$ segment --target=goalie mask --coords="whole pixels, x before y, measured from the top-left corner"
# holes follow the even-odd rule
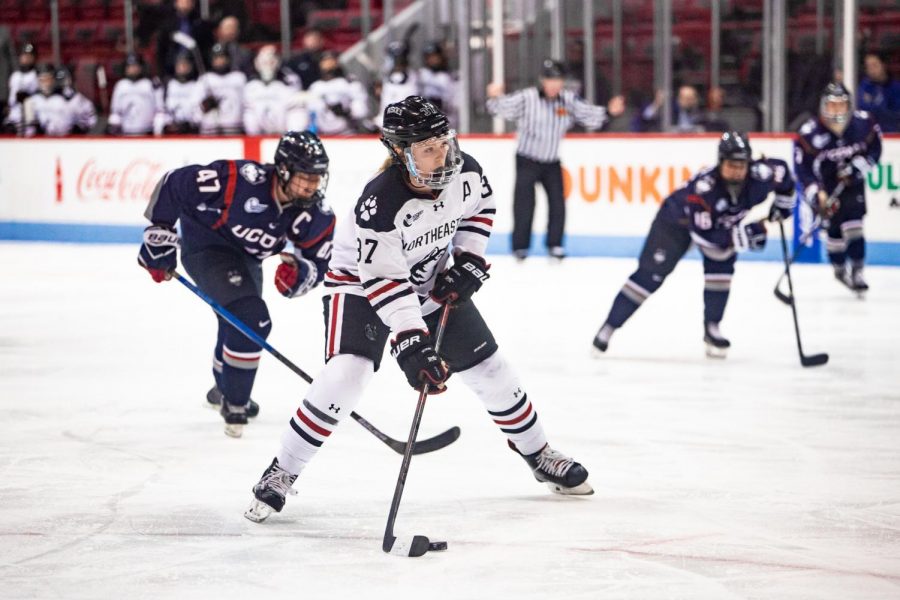
[[[282,136],[276,149],[274,162],[280,188],[292,203],[305,208],[314,204],[324,197],[324,193],[328,183],[328,174],[329,160],[322,143],[315,133],[291,131]],[[298,194],[292,186],[296,186],[295,176],[299,174],[304,175],[303,179],[309,189],[316,186],[309,194]]]
[[[396,163],[404,165],[413,184],[434,189],[444,189],[461,173],[463,160],[455,131],[450,129],[447,117],[431,102],[419,96],[411,96],[401,101],[388,105],[385,110],[382,131],[382,143],[387,147]]]

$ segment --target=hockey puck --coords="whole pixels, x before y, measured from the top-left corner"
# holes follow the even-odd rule
[[[428,550],[431,551],[442,551],[447,550],[448,546],[447,541],[440,541],[436,542],[430,542]]]

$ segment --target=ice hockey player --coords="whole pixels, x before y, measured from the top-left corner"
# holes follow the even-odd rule
[[[58,68],[55,73],[56,84],[59,92],[66,101],[72,120],[71,134],[85,134],[90,132],[98,121],[95,105],[85,96],[76,90],[69,69],[63,66]]]
[[[391,337],[391,352],[413,389],[426,384],[441,394],[451,370],[482,400],[489,415],[507,437],[509,447],[523,457],[537,481],[546,482],[556,493],[583,495],[592,493],[586,468],[548,445],[542,425],[522,382],[502,356],[490,330],[470,298],[489,277],[484,254],[495,214],[493,191],[476,160],[460,151],[456,136],[442,112],[420,97],[414,96],[386,107],[382,139],[390,154],[380,173],[365,186],[349,218],[340,222],[325,284],[331,293],[324,298],[326,324],[326,365],[316,378],[281,438],[281,449],[253,489],[254,499],[244,516],[257,523],[282,508],[296,478],[358,401],[380,364],[386,342]],[[444,303],[453,305],[439,354],[435,351],[433,334]]]
[[[879,161],[882,148],[880,127],[868,113],[853,110],[850,94],[842,84],[830,83],[821,96],[818,118],[809,119],[800,127],[798,138],[795,142],[794,168],[803,189],[804,205],[821,218],[821,227],[827,231],[826,248],[836,279],[860,295],[869,289],[863,275],[865,256],[865,243],[863,221],[866,211],[865,188],[866,173]],[[815,218],[801,220],[806,223],[815,223]],[[846,264],[849,258],[849,272]]]
[[[357,133],[372,133],[374,126],[369,119],[368,94],[360,82],[345,75],[338,61],[338,57],[334,52],[326,51],[321,56],[319,64],[320,78],[309,87],[309,109],[315,116],[315,124],[320,134],[327,135],[347,135]]]
[[[221,44],[215,44],[210,51],[211,70],[200,76],[197,88],[197,98],[202,114],[199,127],[201,135],[240,135],[243,131],[243,91],[248,79],[244,73],[233,68],[230,55],[226,47]]]
[[[37,92],[38,88],[36,66],[36,51],[34,45],[30,43],[24,43],[18,55],[18,68],[10,74],[8,82],[8,101],[9,111],[5,124],[6,131],[12,133],[22,133],[21,129],[24,125],[24,118],[22,114],[22,108],[26,99],[31,95]]]
[[[330,254],[335,218],[323,201],[328,178],[329,159],[319,138],[308,132],[288,132],[282,136],[276,149],[274,165],[264,165],[248,160],[220,160],[207,165],[191,165],[170,171],[159,181],[144,215],[153,223],[145,230],[138,260],[156,282],[167,281],[176,267],[176,253],[180,244],[182,264],[199,288],[265,339],[273,327],[266,303],[262,300],[262,260],[281,251],[289,240],[295,246],[292,253],[281,253],[282,262],[274,275],[277,291],[288,298],[302,296],[322,281]],[[220,407],[227,436],[240,437],[249,417],[255,417],[260,407],[249,399],[261,354],[261,348],[219,317],[213,364],[215,384],[206,397],[209,404]],[[175,229],[176,221],[180,221],[180,237]]]
[[[155,133],[178,134],[196,134],[199,130],[198,124],[201,114],[197,98],[199,94],[197,77],[195,72],[194,59],[188,51],[181,51],[176,55],[174,65],[175,74],[165,85],[164,113],[160,113],[160,117],[155,124]]]
[[[245,133],[249,135],[272,134],[287,130],[305,128],[308,124],[308,118],[305,109],[299,109],[294,99],[297,95],[299,82],[295,86],[286,80],[285,73],[281,68],[281,60],[274,45],[266,45],[259,50],[253,64],[256,75],[245,86],[243,94],[244,113],[243,120]]]
[[[90,102],[71,88],[71,81],[67,79],[68,71],[64,69],[56,69],[51,65],[43,64],[38,66],[38,92],[25,99],[22,113],[26,120],[23,130],[23,136],[30,137],[37,135],[56,136],[64,136],[74,133],[84,133],[96,123],[96,115]]]
[[[608,316],[593,340],[594,347],[601,352],[606,352],[613,332],[624,324],[649,296],[659,288],[694,242],[702,254],[705,277],[704,296],[704,340],[707,346],[707,355],[713,358],[724,358],[731,344],[719,330],[728,298],[737,253],[748,250],[762,250],[767,240],[765,222],[741,223],[751,208],[763,202],[774,191],[774,200],[769,215],[769,220],[789,217],[795,202],[794,182],[786,162],[778,159],[753,160],[747,134],[731,131],[723,134],[718,145],[718,165],[702,171],[664,200],[652,224],[639,258],[638,268],[628,279],[616,297]]]
[[[125,64],[125,77],[117,82],[114,88],[110,105],[110,112],[107,129],[110,134],[137,135],[148,135],[153,133],[154,121],[158,119],[157,114],[163,111],[162,87],[148,76],[143,58],[139,54],[131,52],[126,55]]]
[[[433,41],[425,44],[422,52],[423,56],[423,65],[418,71],[420,85],[422,92],[422,96],[434,104],[447,115],[451,125],[456,121],[457,107],[457,83],[449,68],[448,59],[440,42]]]
[[[389,104],[393,104],[413,95],[419,95],[420,89],[418,72],[410,66],[409,61],[410,48],[407,42],[403,40],[394,40],[388,44],[386,51],[388,69],[380,84],[380,104],[379,113],[376,117],[376,123],[380,124],[380,119]]]

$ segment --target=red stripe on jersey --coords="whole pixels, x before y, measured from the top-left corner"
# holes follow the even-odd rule
[[[701,196],[693,194],[689,194],[686,199],[688,203],[695,204],[703,207],[707,212],[711,212],[710,208],[706,202]]]
[[[359,278],[355,276],[338,274],[333,271],[329,271],[326,275],[329,279],[333,279],[339,281],[360,282]]]
[[[300,419],[306,425],[315,432],[321,435],[327,437],[331,435],[331,431],[323,428],[315,423],[304,414],[300,408],[297,408],[296,414]]]
[[[331,222],[327,228],[318,236],[314,239],[298,243],[300,247],[305,249],[313,246],[319,242],[326,236],[331,233],[334,229],[336,220],[332,216]]]
[[[220,218],[211,228],[215,231],[227,222],[231,204],[232,204],[234,197],[234,193],[236,185],[236,165],[235,161],[228,161],[228,181],[226,185],[224,204],[224,208]]]
[[[477,222],[483,223],[487,225],[492,226],[493,222],[493,220],[488,218],[480,217],[471,217],[467,219],[464,219],[464,222],[472,221]]]
[[[335,294],[332,299],[328,349],[328,357],[334,356],[335,352],[335,331],[337,324],[337,316],[340,296],[339,294]]]
[[[377,290],[366,296],[370,301],[382,294],[400,285],[400,282],[393,281],[388,284]]]
[[[532,410],[532,405],[529,403],[527,410],[523,414],[516,418],[506,421],[495,420],[495,423],[502,426],[511,425],[518,423],[522,421],[531,414]]]

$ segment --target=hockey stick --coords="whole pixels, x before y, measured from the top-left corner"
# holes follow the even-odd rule
[[[795,299],[790,272],[790,264],[784,230],[783,219],[779,217],[778,221],[781,234],[781,242],[786,276],[791,300],[790,304],[792,311],[795,332],[800,362],[803,367],[809,367],[823,365],[828,362],[829,358],[828,353],[822,353],[808,356],[803,353],[801,342]]]
[[[822,223],[822,215],[817,211],[809,230],[800,237],[794,246],[789,263],[793,265],[799,253]],[[781,290],[780,286],[786,275],[786,269],[779,278],[773,291],[774,295],[782,302],[789,305],[792,303],[792,297],[787,295]],[[845,188],[845,181],[840,181],[835,188],[824,204],[824,208],[827,209],[833,205]]]
[[[382,546],[384,552],[403,556],[416,557],[424,555],[427,551],[439,551],[447,549],[447,542],[431,542],[427,536],[415,535],[411,538],[406,537],[400,540],[394,535],[394,526],[411,461],[412,448],[417,436],[430,386],[424,382],[418,399],[406,447],[391,504]],[[451,308],[450,304],[445,304],[442,309],[439,322],[436,329],[434,351],[439,352]]]
[[[252,341],[266,350],[282,363],[307,382],[312,384],[313,378],[284,356],[240,320],[232,313],[223,307],[178,272],[173,270],[171,275],[208,304],[215,312]],[[434,437],[417,442],[412,449],[412,454],[421,454],[431,452],[447,446],[455,441],[460,435],[460,428],[455,426],[450,429]],[[354,420],[393,450],[399,454],[404,454],[408,449],[407,444],[389,437],[353,410],[350,414]]]

